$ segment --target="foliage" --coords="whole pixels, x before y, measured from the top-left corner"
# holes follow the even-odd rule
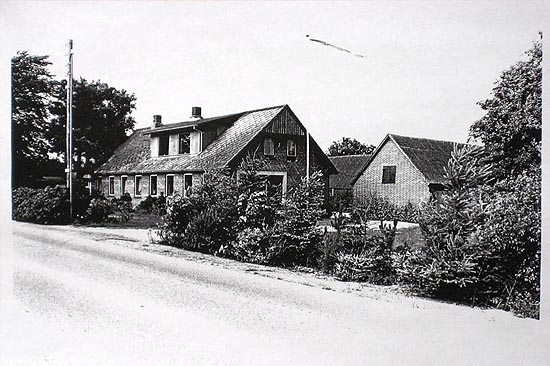
[[[98,223],[107,222],[109,215],[113,213],[113,208],[110,202],[104,197],[98,197],[96,198],[92,198],[87,209],[86,214],[86,221]]]
[[[491,255],[485,260],[485,267],[486,273],[481,291],[491,305],[500,308],[513,311],[522,316],[538,317],[540,290],[541,210],[541,182],[539,170],[500,182],[490,189],[490,200],[488,206],[489,213],[484,221],[480,226],[478,234],[475,238],[477,245],[487,247]]]
[[[393,225],[385,225],[382,220],[379,227],[380,233],[373,233],[368,227],[368,218],[360,215],[358,224],[350,226],[346,229],[342,231],[341,240],[342,244],[340,250],[336,252],[333,270],[334,275],[338,278],[345,281],[365,281],[376,284],[392,284],[396,282],[396,272],[393,263],[393,245],[396,234],[397,220],[393,220]]]
[[[190,193],[189,197],[176,197],[167,202],[166,215],[163,216],[163,222],[158,231],[162,240],[172,245],[180,246],[187,249],[209,253],[214,253],[224,244],[234,241],[237,235],[236,230],[238,219],[238,191],[235,179],[224,171],[216,170],[204,172],[201,184],[194,186]]]
[[[439,200],[430,202],[423,207],[420,217],[420,226],[426,239],[426,246],[411,251],[399,270],[404,281],[412,287],[415,292],[428,296],[463,301],[475,300],[476,287],[480,276],[479,267],[487,251],[482,247],[474,245],[472,238],[476,233],[477,228],[483,221],[487,213],[484,196],[475,188],[481,183],[488,182],[491,172],[488,167],[479,164],[483,151],[480,147],[466,147],[454,149],[446,171],[446,178],[450,181]]]
[[[125,193],[124,195],[119,198],[112,198],[110,202],[112,213],[114,213],[119,221],[123,222],[127,222],[132,218],[134,209],[133,211],[132,199],[129,193]]]
[[[419,207],[409,202],[405,205],[397,205],[390,202],[384,197],[382,197],[372,194],[365,200],[365,204],[361,207],[356,209],[354,214],[355,216],[360,215],[366,219],[371,220],[376,220],[391,221],[395,219],[399,221],[415,223],[418,222]]]
[[[372,154],[376,146],[364,144],[360,142],[353,138],[344,137],[338,141],[334,141],[330,147],[328,148],[327,155],[332,156],[352,155],[363,154]]]
[[[503,73],[493,89],[492,98],[478,103],[486,112],[485,116],[473,124],[470,128],[470,135],[484,143],[496,174],[500,179],[509,175],[516,176],[520,175],[523,171],[540,166],[541,159],[542,95],[542,42],[536,42],[531,50],[526,52],[528,59],[517,63]]]
[[[47,68],[52,63],[48,61],[48,56],[34,56],[25,51],[18,51],[16,56],[11,59],[12,93],[12,181],[13,188],[31,184],[39,178],[43,170],[42,166],[47,163],[48,142],[45,136],[47,124],[49,117],[48,106],[53,88],[53,79]]]
[[[512,310],[523,316],[537,317],[539,308],[540,280],[541,201],[540,170],[492,183],[490,167],[483,164],[482,149],[473,147],[455,151],[448,165],[447,174],[450,182],[440,199],[423,207],[420,217],[420,226],[426,239],[426,245],[410,250],[403,256],[399,271],[403,281],[417,293],[432,297]]]
[[[135,107],[135,94],[129,94],[125,89],[117,89],[99,81],[89,82],[82,78],[79,80],[75,80],[73,88],[74,113],[73,125],[75,170],[79,173],[91,173],[111,156],[115,149],[127,139],[127,134],[134,128],[135,122],[131,114]],[[54,117],[48,130],[47,136],[52,145],[50,152],[62,156],[66,155],[65,129],[66,117],[66,81],[57,82],[53,95],[54,99],[50,111]]]
[[[322,233],[317,227],[317,222],[324,213],[323,204],[323,187],[322,176],[320,172],[314,172],[309,179],[303,178],[299,185],[288,194],[282,205],[279,218],[275,221],[270,239],[271,252],[270,263],[277,265],[301,265],[312,266],[317,263],[320,255],[319,247],[322,240]]]
[[[46,187],[43,189],[35,189],[24,187],[18,188],[13,191],[13,219],[17,221],[21,221],[42,224],[63,224],[68,223],[70,219],[69,214],[69,209],[68,192],[66,188],[62,186],[56,186],[54,187]]]

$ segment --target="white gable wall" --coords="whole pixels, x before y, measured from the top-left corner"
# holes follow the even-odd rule
[[[355,183],[353,188],[354,192],[354,204],[357,206],[365,205],[372,194],[386,198],[392,203],[399,205],[404,205],[410,202],[414,204],[428,200],[430,196],[427,180],[402,152],[392,140],[388,139],[362,174]],[[388,183],[382,184],[382,172],[385,165],[392,166],[396,166],[396,170],[395,183]]]

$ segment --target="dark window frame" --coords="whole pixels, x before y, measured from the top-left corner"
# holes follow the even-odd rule
[[[158,176],[156,175],[150,175],[149,180],[149,194],[152,196],[157,196],[158,194]],[[154,177],[155,182],[154,189],[154,193],[153,190],[153,185],[152,183]]]
[[[127,175],[122,175],[120,178],[120,183],[121,196],[125,194],[127,192],[125,192],[127,187],[128,177]]]
[[[161,156],[165,156],[169,155],[169,139],[170,141],[169,135],[159,135],[158,151],[158,155]]]
[[[174,174],[166,174],[165,177],[165,184],[166,196],[169,196],[174,194],[175,181],[175,177]],[[169,178],[171,178],[171,186],[169,183]]]
[[[396,182],[396,166],[394,165],[385,165],[383,166],[382,167],[382,184],[395,184]]]
[[[115,176],[109,176],[108,179],[108,195],[112,196],[115,195]]]
[[[190,133],[179,133],[178,136],[178,153],[181,154],[189,154],[190,152],[191,142],[190,137]],[[183,141],[185,140],[181,138],[184,136],[188,137],[187,138],[187,142],[186,144],[182,144],[182,139]],[[186,149],[185,150],[182,148],[186,147]]]
[[[183,196],[186,197],[189,195],[189,189],[191,189],[193,185],[193,174],[184,174],[183,177],[183,185],[182,183]],[[189,177],[189,184],[187,184],[187,180]]]
[[[291,139],[290,139],[288,140],[287,141],[287,156],[290,157],[296,157],[297,155],[297,148],[295,140]],[[293,154],[290,153],[293,152]]]
[[[263,143],[263,147],[264,155],[267,156],[274,156],[275,154],[275,144],[272,138],[264,138]]]
[[[141,197],[141,182],[142,176],[140,175],[136,175],[134,178],[134,196],[137,197]]]

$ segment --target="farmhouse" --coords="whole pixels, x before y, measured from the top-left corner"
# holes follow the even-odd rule
[[[217,117],[203,118],[200,107],[193,107],[191,120],[163,125],[160,115],[154,116],[152,127],[136,130],[95,173],[98,177],[99,189],[105,196],[118,197],[126,193],[130,194],[135,205],[148,196],[170,196],[177,193],[186,196],[193,185],[200,183],[202,175],[205,171],[222,168],[228,168],[233,172],[237,171],[243,158],[249,156],[261,161],[263,168],[257,173],[267,176],[271,184],[280,185],[283,193],[300,182],[306,174],[306,163],[309,162],[310,173],[321,170],[325,184],[325,193],[328,194],[328,175],[336,172],[334,166],[309,134],[288,105],[272,107],[242,112]],[[309,136],[309,159],[306,159],[306,136]]]
[[[374,152],[369,161],[353,181],[354,205],[363,206],[373,194],[387,199],[392,203],[399,205],[410,203],[416,204],[422,201],[426,201],[436,192],[441,190],[445,182],[444,173],[454,147],[462,147],[466,145],[452,142],[401,136],[393,134],[388,134]]]

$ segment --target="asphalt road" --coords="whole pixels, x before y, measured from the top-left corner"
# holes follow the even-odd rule
[[[547,342],[540,341],[547,335],[541,322],[516,318],[504,312],[482,310],[393,295],[372,297],[263,276],[241,270],[135,250],[90,237],[88,232],[14,223],[10,262],[12,279],[9,306],[3,307],[0,334],[0,365],[327,365],[544,365]]]

